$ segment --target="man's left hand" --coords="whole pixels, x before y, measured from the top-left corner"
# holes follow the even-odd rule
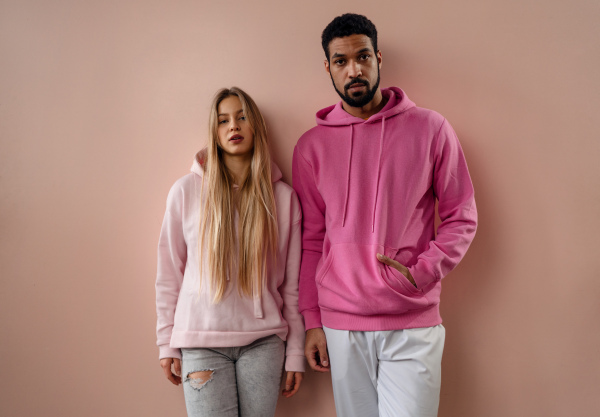
[[[381,262],[399,271],[403,275],[412,283],[416,289],[417,287],[416,283],[409,271],[405,266],[394,260],[388,257],[381,254],[377,253],[377,259]]]

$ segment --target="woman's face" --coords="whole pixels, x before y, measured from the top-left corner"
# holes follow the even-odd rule
[[[233,95],[226,98],[221,101],[218,106],[218,134],[219,142],[225,156],[236,157],[251,157],[254,145],[253,138],[253,133],[249,123],[243,111],[241,102],[237,96]]]

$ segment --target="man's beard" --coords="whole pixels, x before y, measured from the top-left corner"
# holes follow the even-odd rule
[[[371,102],[375,95],[378,89],[380,82],[380,72],[378,67],[377,80],[373,88],[369,88],[369,82],[365,80],[358,78],[353,79],[344,86],[344,92],[339,91],[336,86],[330,73],[330,76],[335,90],[345,103],[352,107],[362,107],[366,105]],[[350,85],[358,83],[364,85],[366,88],[366,92],[357,97],[352,97],[348,92]]]

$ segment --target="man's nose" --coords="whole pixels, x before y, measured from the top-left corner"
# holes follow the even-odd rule
[[[351,78],[355,78],[363,74],[362,73],[361,67],[359,63],[355,61],[351,61],[349,64],[348,68],[348,76]]]

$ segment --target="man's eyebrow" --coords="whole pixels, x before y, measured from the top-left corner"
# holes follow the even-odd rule
[[[360,54],[366,52],[373,52],[371,48],[366,47],[356,52],[356,54]],[[338,58],[347,56],[345,54],[335,53],[334,53],[331,58]]]

